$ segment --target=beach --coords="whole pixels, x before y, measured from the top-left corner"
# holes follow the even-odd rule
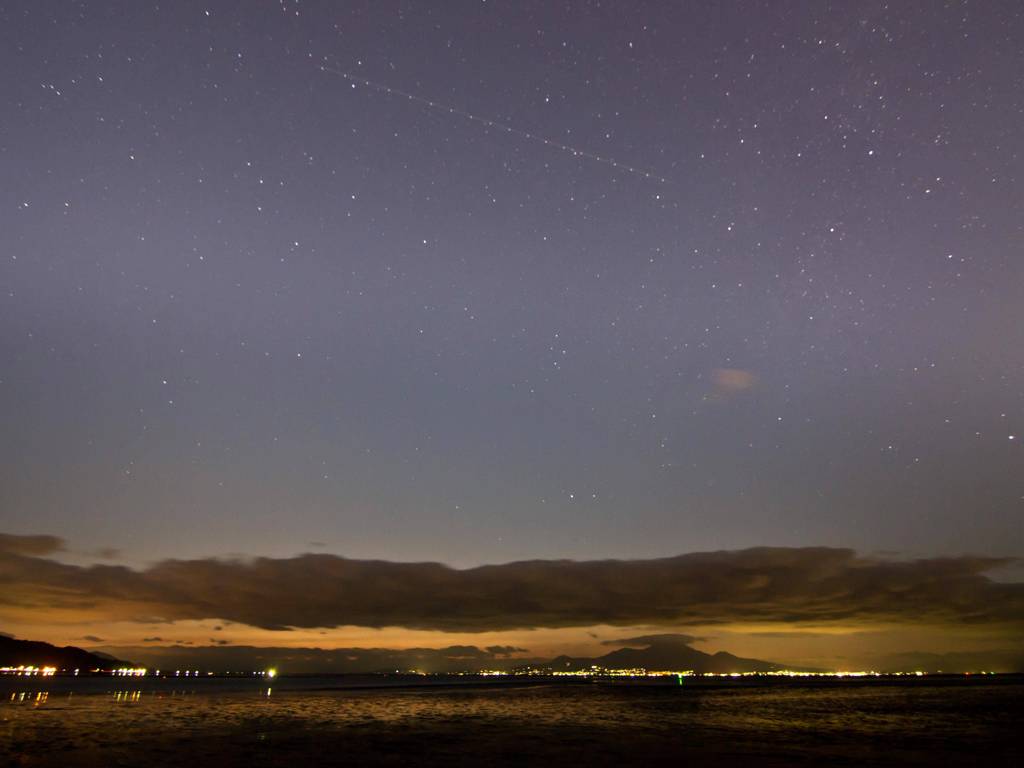
[[[615,685],[599,683],[464,684],[329,685],[331,679],[307,681],[291,689],[283,679],[277,690],[251,682],[215,680],[144,687],[104,680],[56,685],[53,690],[5,681],[0,730],[0,760],[13,766],[126,766],[443,765],[515,765],[564,763],[576,760],[592,765],[648,764],[663,761],[694,765],[888,764],[895,765],[1010,763],[1024,757],[1017,736],[1024,700],[1024,681],[1019,679],[972,682],[956,679],[887,683],[688,686]]]

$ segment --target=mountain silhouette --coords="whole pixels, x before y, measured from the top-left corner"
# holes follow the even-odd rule
[[[38,667],[51,666],[63,670],[79,669],[85,671],[100,669],[105,670],[127,666],[132,666],[131,662],[119,660],[105,654],[99,655],[74,646],[58,647],[45,642],[20,640],[0,634],[0,667],[34,666]]]
[[[700,651],[691,647],[692,638],[685,636],[662,635],[621,641],[628,646],[594,658],[560,656],[543,665],[554,671],[574,671],[596,666],[611,669],[632,669],[641,668],[651,671],[691,671],[698,673],[768,672],[782,670],[784,666],[772,662],[739,657],[723,651],[711,654]],[[643,647],[627,647],[633,644]]]

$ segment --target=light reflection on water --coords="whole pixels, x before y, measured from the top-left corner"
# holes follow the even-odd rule
[[[915,762],[940,754],[945,764],[969,763],[980,755],[1021,756],[1013,740],[1023,713],[1024,684],[988,685],[778,686],[711,689],[663,688],[591,685],[471,686],[300,691],[265,687],[219,691],[215,685],[197,689],[124,688],[85,695],[75,691],[15,691],[0,706],[0,759],[16,764],[25,757],[38,766],[128,764],[144,750],[147,766],[190,765],[173,745],[189,744],[189,751],[232,766],[230,755],[247,755],[248,764],[287,764],[288,760],[312,757],[335,741],[363,762],[408,754],[421,762],[436,754],[437,763],[469,761],[482,750],[498,750],[487,760],[516,763],[514,758],[552,760],[569,744],[603,763],[675,753],[738,760],[767,755],[783,760],[822,759],[849,761]]]

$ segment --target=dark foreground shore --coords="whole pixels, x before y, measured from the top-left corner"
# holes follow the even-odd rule
[[[68,690],[9,690],[0,706],[0,764],[16,766],[185,766],[256,767],[260,766],[535,765],[557,764],[616,765],[674,764],[687,765],[943,765],[1024,764],[1019,725],[1024,719],[1024,684],[1020,680],[985,683],[956,681],[875,685],[778,685],[706,688],[553,684],[277,691],[262,688],[219,690],[215,684],[199,690],[133,690],[128,683],[90,694]]]

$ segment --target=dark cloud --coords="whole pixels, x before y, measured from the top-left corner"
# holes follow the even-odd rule
[[[652,634],[635,637],[615,639],[603,641],[601,644],[607,646],[648,646],[669,643],[680,643],[688,645],[693,643],[702,641],[707,638],[698,637],[686,634],[672,633],[662,633],[660,634]]]
[[[81,639],[85,641],[97,643],[104,642],[103,638],[93,635],[84,635]]]
[[[41,556],[64,550],[64,541],[58,537],[47,535],[16,535],[0,533],[0,554],[17,554],[31,556]]]
[[[142,639],[142,642],[152,643],[153,642],[163,642],[163,638],[157,636],[152,637],[147,637]]]
[[[139,571],[112,565],[77,566],[17,553],[0,553],[0,602],[26,608],[83,610],[110,619],[157,621],[221,619],[274,630],[352,625],[450,631],[481,631],[605,624],[623,626],[677,626],[745,622],[829,623],[1024,624],[1024,584],[995,582],[984,574],[1009,559],[967,556],[899,561],[862,557],[847,549],[823,548],[767,548],[697,553],[650,560],[528,561],[458,570],[438,563],[404,563],[351,559],[325,554],[307,554],[290,558],[168,560]]]

